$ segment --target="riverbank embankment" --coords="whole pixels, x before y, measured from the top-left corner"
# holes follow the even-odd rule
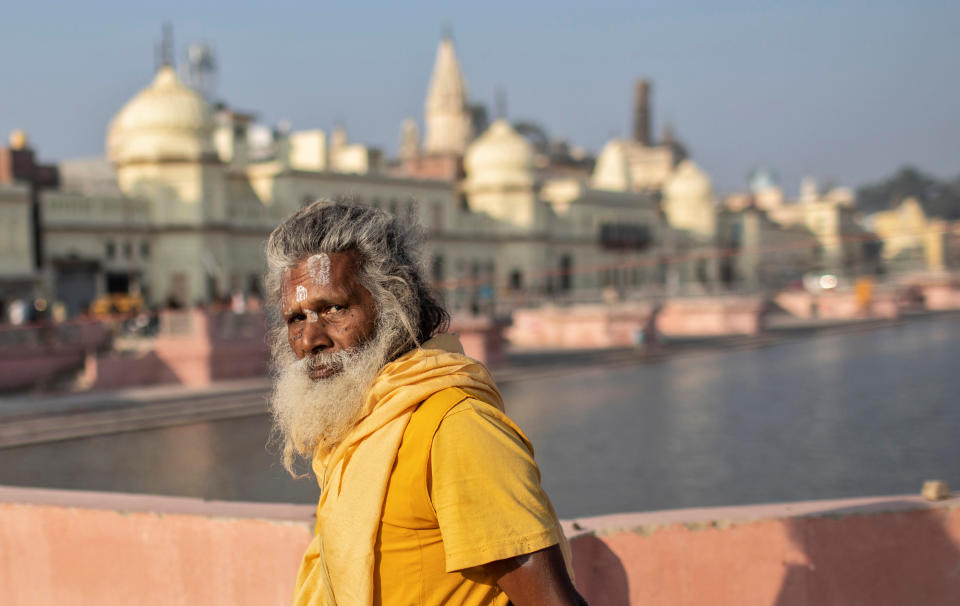
[[[0,448],[11,447],[114,433],[266,414],[270,385],[266,377],[215,382],[202,388],[179,384],[155,385],[106,391],[79,392],[61,395],[25,394],[0,398]],[[817,335],[867,331],[943,317],[958,317],[958,312],[926,313],[891,319],[819,320],[802,320],[786,317],[772,319],[766,331],[760,334],[662,340],[651,346],[577,350],[563,349],[515,349],[508,352],[502,364],[493,368],[494,377],[500,384],[569,374],[593,369],[659,363],[670,358],[722,351],[732,351],[770,347]]]

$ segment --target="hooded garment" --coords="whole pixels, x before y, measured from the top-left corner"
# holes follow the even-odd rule
[[[328,453],[317,453],[312,462],[321,490],[317,511],[316,533],[303,558],[298,575],[294,599],[294,605],[337,606],[369,605],[373,603],[374,548],[388,483],[406,427],[414,410],[433,394],[450,387],[457,387],[503,412],[502,399],[486,367],[465,356],[457,338],[452,335],[441,335],[385,365],[368,390],[361,419],[340,444]],[[336,579],[334,588],[330,579]]]

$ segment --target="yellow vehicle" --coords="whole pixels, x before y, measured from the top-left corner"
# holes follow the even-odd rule
[[[136,313],[142,310],[144,305],[143,298],[139,295],[134,295],[123,293],[115,293],[102,296],[98,298],[91,304],[90,309],[91,314],[95,316],[105,316],[115,314],[121,314]]]

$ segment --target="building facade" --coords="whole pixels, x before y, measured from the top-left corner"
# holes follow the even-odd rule
[[[415,121],[405,121],[398,160],[388,162],[380,150],[349,142],[345,131],[271,129],[257,124],[255,115],[212,104],[182,81],[170,64],[160,65],[151,82],[119,109],[107,128],[106,158],[61,163],[57,182],[41,187],[10,177],[0,187],[0,233],[7,233],[1,269],[5,299],[24,296],[26,289],[63,303],[70,314],[80,313],[105,294],[139,295],[148,305],[180,307],[262,295],[263,246],[270,231],[288,214],[317,198],[347,199],[419,220],[427,232],[423,263],[455,311],[486,313],[516,305],[717,291],[731,271],[752,285],[766,280],[759,253],[773,238],[800,238],[799,222],[816,235],[826,256],[844,254],[831,243],[840,214],[821,221],[817,203],[809,202],[799,219],[778,208],[744,212],[721,209],[707,177],[668,132],[658,144],[650,139],[649,84],[638,84],[635,139],[609,141],[594,165],[552,166],[515,127],[501,117],[484,129],[473,106],[450,38],[440,41],[425,103],[423,142]],[[731,269],[722,256],[732,247],[751,248]]]

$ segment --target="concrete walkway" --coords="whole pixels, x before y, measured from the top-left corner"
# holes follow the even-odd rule
[[[112,433],[247,416],[266,413],[269,384],[266,378],[217,383],[205,388],[195,388],[178,385],[153,386],[105,392],[74,394],[56,397],[20,397],[0,400],[0,448]]]

